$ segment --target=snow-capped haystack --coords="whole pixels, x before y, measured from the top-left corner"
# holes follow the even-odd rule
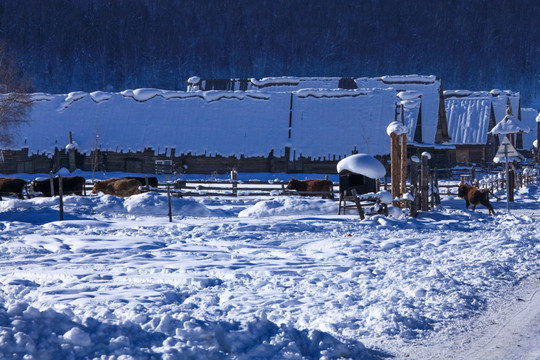
[[[501,121],[494,126],[490,133],[494,134],[498,134],[527,133],[531,131],[528,127],[520,124],[520,120],[515,117],[515,116],[507,114]]]
[[[337,167],[337,172],[340,173],[344,171],[348,171],[357,174],[363,175],[369,178],[374,179],[378,179],[385,176],[386,170],[382,164],[378,160],[371,156],[367,154],[356,154],[347,157],[338,162]]]
[[[390,123],[387,128],[387,133],[389,137],[392,134],[402,135],[407,133],[407,130],[405,126],[401,122],[397,121],[394,121]]]

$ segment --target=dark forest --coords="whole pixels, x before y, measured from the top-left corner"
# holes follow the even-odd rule
[[[536,1],[462,0],[419,0],[415,1],[361,0],[352,1],[330,0],[100,0],[1,0],[0,5],[0,38],[31,79],[35,91],[62,93],[78,90],[87,91],[101,90],[118,91],[129,88],[152,87],[167,89],[185,90],[187,77],[196,75],[206,78],[242,78],[278,76],[327,76],[354,77],[402,74],[434,74],[442,77],[444,89],[489,90],[493,88],[521,91],[524,106],[538,106],[540,99],[539,31],[540,7]]]

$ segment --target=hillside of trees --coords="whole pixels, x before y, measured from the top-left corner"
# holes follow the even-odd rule
[[[206,78],[243,78],[277,76],[332,76],[353,77],[401,74],[434,74],[442,77],[444,89],[488,90],[494,88],[521,91],[525,106],[540,106],[540,34],[539,30],[540,8],[535,0],[508,1],[504,0],[407,0],[401,1],[379,0],[131,0],[0,0],[0,38],[33,80],[34,90],[55,93],[102,90],[117,91],[129,88],[149,87],[184,90],[188,76],[196,75]]]

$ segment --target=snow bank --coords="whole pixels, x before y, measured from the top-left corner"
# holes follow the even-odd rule
[[[166,194],[160,193],[148,192],[126,198],[122,203],[128,214],[144,215],[151,214],[154,216],[168,216],[168,200]],[[211,216],[212,212],[205,206],[193,200],[181,198],[171,197],[171,202],[172,214],[176,215],[200,217]]]
[[[0,356],[6,359],[11,358],[53,360],[66,358],[89,359],[107,358],[124,359],[222,359],[229,355],[243,359],[270,358],[288,353],[299,353],[306,357],[341,358],[367,358],[370,353],[359,341],[341,341],[326,333],[319,331],[301,331],[287,325],[278,325],[265,318],[256,318],[242,327],[235,323],[202,321],[183,314],[177,318],[167,314],[151,318],[139,316],[127,321],[104,322],[91,317],[80,320],[71,311],[60,312],[50,309],[40,311],[24,302],[10,304],[7,308],[0,305],[0,317],[3,324],[0,333]],[[34,286],[30,283],[14,282],[9,285],[16,287]]]
[[[296,215],[332,215],[337,213],[337,205],[334,201],[318,199],[306,199],[294,197],[281,197],[273,199],[261,201],[241,211],[238,215],[240,217],[259,217]]]

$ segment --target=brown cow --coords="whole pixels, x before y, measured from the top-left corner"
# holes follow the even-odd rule
[[[141,194],[140,193],[139,187],[143,185],[137,180],[133,179],[123,179],[114,178],[106,180],[100,181],[96,181],[94,184],[92,193],[95,194],[101,192],[105,194],[125,197],[137,194]]]
[[[2,195],[9,195],[14,194],[20,199],[24,199],[22,192],[25,185],[26,185],[26,181],[21,179],[15,178],[0,178],[0,201]]]
[[[474,211],[477,205],[481,204],[487,207],[490,215],[491,214],[495,215],[495,211],[489,201],[489,190],[485,189],[479,189],[475,187],[464,184],[459,186],[458,192],[458,196],[465,199],[466,203],[466,207],[468,210],[469,205],[472,204],[472,210]]]
[[[317,196],[321,194],[307,194],[310,192],[326,192],[329,194],[322,194],[322,198],[333,199],[332,190],[333,185],[332,181],[328,180],[298,180],[294,178],[291,178],[287,185],[287,189],[299,191],[300,195],[307,196]]]

